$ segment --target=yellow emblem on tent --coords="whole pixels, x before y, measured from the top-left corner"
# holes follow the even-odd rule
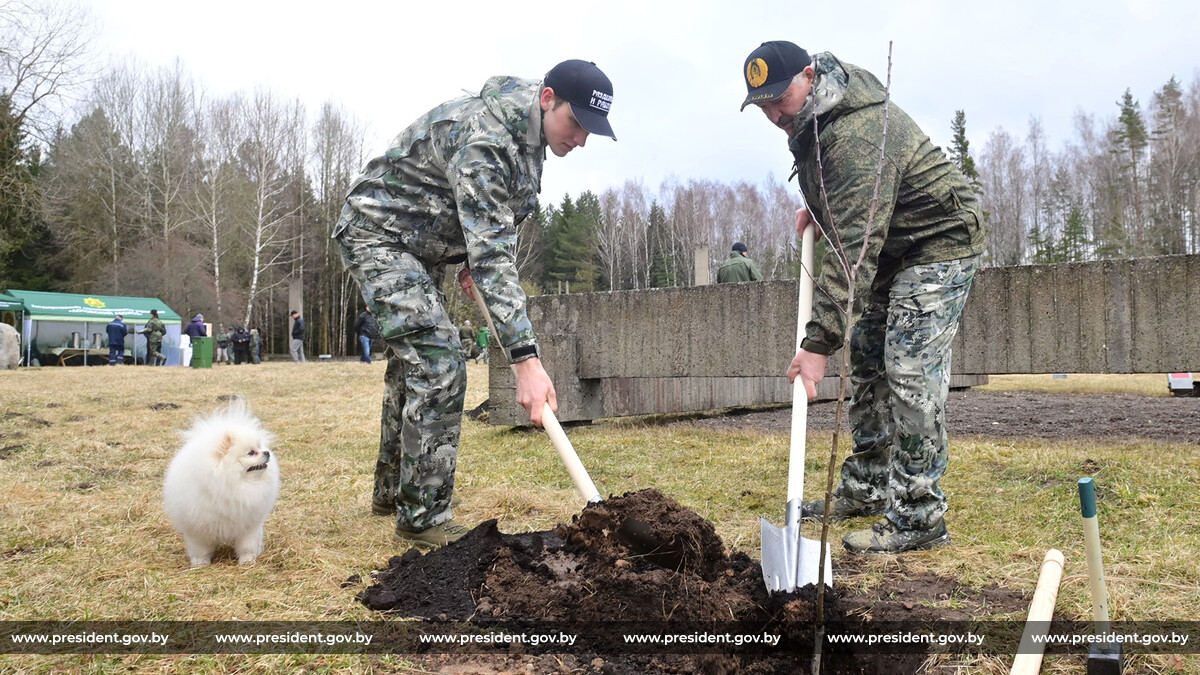
[[[84,303],[94,308],[103,308],[107,305],[104,302],[98,299],[89,297],[84,300]]]
[[[768,74],[768,68],[766,62],[760,58],[756,58],[747,65],[746,74],[746,78],[749,84],[753,87],[759,87],[766,81]]]

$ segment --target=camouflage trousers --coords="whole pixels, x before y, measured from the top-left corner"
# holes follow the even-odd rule
[[[364,299],[379,322],[386,345],[387,364],[382,410],[379,452],[375,470],[373,503],[396,505],[397,524],[409,530],[422,530],[452,519],[451,502],[466,385],[466,368],[458,333],[445,308],[445,299],[438,282],[445,275],[443,266],[430,266],[411,253],[400,248],[393,238],[377,230],[347,207],[336,239],[349,272],[359,284]]]
[[[886,504],[884,514],[901,529],[926,529],[936,523],[947,510],[947,497],[938,485],[948,465],[948,443],[944,414],[950,380],[951,347],[977,266],[977,257],[948,262],[920,265],[901,270],[892,281],[885,302],[870,301],[850,334],[851,359],[849,416],[855,451],[843,463],[837,494],[864,502]]]
[[[147,338],[147,350],[146,363],[152,365],[157,365],[161,359],[161,361],[165,362],[166,358],[161,352],[161,339]]]

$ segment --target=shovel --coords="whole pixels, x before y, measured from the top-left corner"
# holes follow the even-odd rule
[[[589,503],[601,502],[602,498],[553,412],[548,402],[544,402],[542,413],[543,425],[581,496]],[[485,318],[492,335],[499,339],[491,316],[478,288],[473,286],[471,294],[478,308]],[[510,368],[516,376],[515,366],[510,363]],[[508,356],[502,346],[500,350]]]
[[[761,519],[761,567],[768,592],[791,592],[804,586],[817,584],[821,550],[820,541],[802,538],[800,528],[804,473],[807,412],[807,394],[801,379],[798,375],[793,382],[793,398],[785,523],[784,528],[778,528],[765,519]],[[796,351],[799,351],[811,313],[813,293],[813,268],[814,226],[810,225],[803,233],[801,252],[802,272],[800,276]],[[831,557],[827,544],[823,580],[832,588]]]
[[[667,568],[678,567],[681,563],[683,552],[677,541],[666,539],[655,534],[650,524],[630,517],[624,517],[614,535],[637,553],[647,557]],[[542,417],[543,425],[581,496],[590,504],[601,503],[603,499],[582,463],[551,408],[548,402],[543,404]],[[477,286],[472,289],[471,294],[479,310],[485,318],[492,335],[498,337],[493,320]],[[510,368],[515,374],[515,366],[510,363]],[[500,350],[508,356],[502,346]]]

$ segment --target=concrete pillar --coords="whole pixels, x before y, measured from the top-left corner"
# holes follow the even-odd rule
[[[694,251],[694,285],[699,286],[709,285],[711,283],[709,271],[709,251],[708,247],[697,247]]]

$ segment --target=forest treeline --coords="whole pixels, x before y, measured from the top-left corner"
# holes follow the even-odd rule
[[[0,288],[158,297],[182,314],[202,313],[213,323],[259,325],[274,350],[285,350],[289,285],[302,284],[312,350],[340,355],[354,349],[351,327],[362,302],[329,237],[349,184],[367,157],[363,127],[333,101],[312,110],[264,89],[214,97],[179,64],[154,69],[129,61],[86,73],[87,25],[69,5],[9,2],[0,9]],[[1145,107],[1127,91],[1115,92],[1112,110],[1076,113],[1073,137],[1053,151],[1036,116],[1019,136],[996,128],[978,153],[967,142],[965,110],[948,121],[953,139],[947,151],[979,191],[990,242],[985,264],[1003,265],[1200,252],[1200,74],[1186,86],[1174,77],[1160,86]],[[767,279],[792,278],[799,272],[792,214],[801,203],[794,186],[771,178],[731,183],[674,178],[654,187],[636,179],[559,198],[551,195],[519,229],[517,262],[530,293],[641,289],[692,284],[694,250],[706,246],[714,271],[735,240],[746,243]],[[51,114],[68,93],[73,101],[66,114]],[[460,299],[453,299],[452,311],[470,312]]]

